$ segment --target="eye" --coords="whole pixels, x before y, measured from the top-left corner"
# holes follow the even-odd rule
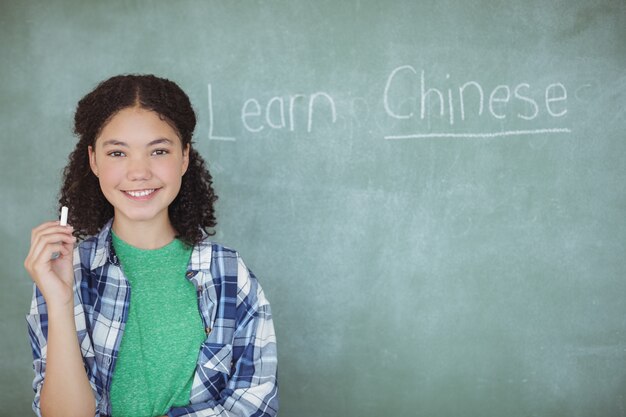
[[[153,151],[153,155],[165,155],[169,154],[169,151],[166,149],[157,149]]]
[[[125,156],[124,152],[120,151],[110,151],[112,152],[108,152],[107,155],[113,157],[120,157]]]

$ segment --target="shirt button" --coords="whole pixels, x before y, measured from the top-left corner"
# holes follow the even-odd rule
[[[191,278],[196,275],[196,272],[194,271],[189,271],[186,273],[186,277],[189,278]]]
[[[210,327],[206,327],[205,329],[205,333],[208,335],[211,333],[212,329]]]

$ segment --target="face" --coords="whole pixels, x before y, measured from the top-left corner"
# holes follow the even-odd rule
[[[96,139],[94,148],[89,147],[89,158],[92,171],[99,178],[100,186],[104,195],[114,208],[115,222],[118,226],[137,224],[141,223],[167,227],[169,223],[168,207],[178,194],[181,186],[182,178],[188,166],[189,146],[183,149],[181,140],[175,130],[155,112],[134,107],[121,110],[110,119]]]

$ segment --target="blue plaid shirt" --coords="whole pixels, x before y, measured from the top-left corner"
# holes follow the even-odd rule
[[[168,416],[220,417],[275,416],[278,408],[277,363],[276,341],[270,307],[256,278],[246,267],[237,252],[210,242],[206,237],[193,248],[186,276],[196,287],[199,310],[208,336],[200,348],[188,406],[169,409]],[[111,415],[110,394],[111,382],[128,313],[130,294],[130,286],[123,273],[112,245],[109,221],[98,234],[80,243],[74,250],[74,311],[77,334],[87,374],[96,399],[96,416]],[[35,285],[30,312],[27,319],[34,360],[33,364],[35,373],[33,388],[35,392],[33,410],[40,416],[40,395],[45,376],[48,326],[46,302]]]

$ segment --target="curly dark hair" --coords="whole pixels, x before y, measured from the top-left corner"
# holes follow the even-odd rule
[[[103,81],[92,91],[79,101],[74,117],[74,133],[79,137],[79,141],[69,157],[69,161],[63,172],[63,182],[59,199],[59,208],[66,205],[69,209],[68,223],[74,227],[74,235],[80,239],[98,233],[107,221],[113,217],[114,210],[101,191],[98,179],[90,169],[88,147],[95,145],[95,141],[105,124],[120,110],[131,107],[138,107],[155,112],[179,134],[183,148],[189,143],[189,166],[183,177],[180,192],[168,208],[170,220],[177,233],[179,239],[190,245],[197,243],[203,238],[202,230],[209,235],[215,234],[206,229],[216,227],[214,203],[218,199],[212,187],[212,179],[203,159],[191,145],[193,132],[196,124],[196,117],[188,97],[177,84],[169,80],[151,75],[118,75]]]

